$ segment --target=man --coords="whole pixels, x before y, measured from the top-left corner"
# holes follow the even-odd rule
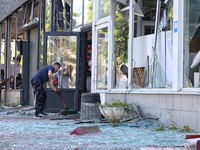
[[[56,73],[60,68],[60,63],[56,62],[52,65],[45,66],[39,70],[37,72],[32,78],[31,83],[33,88],[34,88],[36,95],[35,115],[34,118],[37,119],[37,118],[41,119],[45,118],[44,108],[46,103],[46,98],[47,96],[45,91],[43,87],[43,84],[47,82],[48,86],[52,89],[59,95],[60,95],[60,92],[52,85],[51,80],[53,80],[53,84],[56,86],[57,85],[57,81],[55,79],[53,75],[53,73]]]
[[[127,79],[128,77],[128,67],[127,66],[123,64],[124,65],[121,65],[120,69],[125,76],[126,74]]]
[[[58,87],[61,88],[68,88],[70,87],[70,83],[72,78],[72,71],[73,69],[71,65],[68,65],[67,67],[63,69],[58,71],[55,75],[54,77],[57,81],[58,83]],[[58,82],[59,81],[61,82]]]

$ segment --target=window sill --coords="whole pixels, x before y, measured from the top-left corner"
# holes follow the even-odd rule
[[[133,93],[138,94],[145,94],[143,93],[150,94],[175,94],[179,95],[181,94],[186,95],[190,94],[188,95],[200,95],[200,89],[198,88],[191,88],[183,89],[180,91],[173,91],[172,88],[168,88],[170,89],[133,89],[130,91],[129,91],[125,89],[113,89],[105,91],[104,92],[108,94],[111,93],[117,93],[121,94],[128,93],[135,94]]]

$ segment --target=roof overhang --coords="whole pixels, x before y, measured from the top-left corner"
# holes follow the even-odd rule
[[[0,18],[0,22],[4,21],[3,20],[14,12],[24,4],[25,2],[30,1],[32,0],[0,0],[0,15],[1,13]]]

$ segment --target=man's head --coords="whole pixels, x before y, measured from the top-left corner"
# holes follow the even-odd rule
[[[54,72],[55,73],[59,70],[61,65],[59,64],[61,63],[55,62],[53,65],[55,69]]]
[[[123,74],[128,75],[128,67],[125,65],[121,65],[120,70],[121,70]]]

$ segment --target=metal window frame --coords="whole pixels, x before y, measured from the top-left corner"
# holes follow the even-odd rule
[[[15,58],[14,71],[14,79],[16,79],[16,74],[17,60],[17,45],[16,45],[18,33],[18,12],[16,12],[15,26]],[[14,89],[16,89],[16,80],[14,80]]]
[[[28,19],[30,19],[29,22],[33,21],[34,10],[34,6],[35,0],[33,0],[23,6],[22,21],[21,26],[25,25],[26,15],[28,10]],[[31,5],[30,9],[28,6],[30,6]]]
[[[6,40],[5,55],[6,53],[5,57],[6,59],[5,64],[4,68],[5,66],[5,78],[10,78],[10,64],[9,66],[10,60],[10,58],[11,54],[10,56],[11,41],[11,19],[8,17],[6,20]],[[7,82],[5,89],[8,90],[10,86],[10,82]]]

